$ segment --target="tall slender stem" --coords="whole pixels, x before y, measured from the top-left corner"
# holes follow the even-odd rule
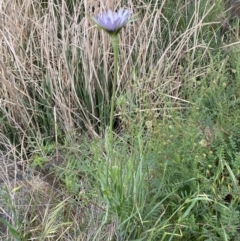
[[[109,172],[109,167],[110,161],[113,157],[113,128],[114,114],[114,110],[116,91],[117,79],[118,61],[118,54],[119,50],[118,43],[118,36],[117,34],[115,35],[111,35],[110,39],[113,47],[114,57],[114,76],[112,88],[111,104],[110,117],[109,142],[110,146],[109,147],[109,151],[107,161],[107,166],[106,181],[107,179],[106,185],[106,189],[108,193],[108,188],[109,184],[108,180]]]
[[[115,100],[116,90],[117,80],[118,62],[118,57],[119,47],[118,42],[119,44],[118,35],[119,34],[114,34],[116,35],[111,35],[111,37],[110,39],[113,47],[114,57],[114,77],[112,89],[111,105],[110,120],[110,140],[111,150],[113,147],[113,129],[114,111]]]

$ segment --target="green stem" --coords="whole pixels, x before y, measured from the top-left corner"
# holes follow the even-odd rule
[[[114,78],[112,88],[111,104],[110,117],[109,142],[109,151],[107,161],[107,168],[106,183],[106,187],[107,193],[109,190],[109,184],[108,180],[109,174],[109,168],[110,160],[114,159],[113,158],[113,129],[114,111],[115,99],[116,91],[117,79],[118,61],[118,53],[119,49],[118,44],[118,36],[117,34],[115,35],[111,35],[111,37],[110,39],[113,47],[114,57]]]
[[[114,55],[114,77],[112,89],[111,105],[110,120],[110,144],[111,146],[110,148],[112,151],[113,147],[113,129],[114,111],[115,99],[116,91],[117,79],[118,61],[119,43],[118,36],[116,33],[115,35],[111,35],[111,37],[110,39],[113,47]]]

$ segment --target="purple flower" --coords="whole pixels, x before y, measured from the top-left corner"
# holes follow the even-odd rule
[[[117,34],[120,30],[120,29],[126,25],[128,21],[131,14],[130,10],[126,9],[125,11],[123,8],[120,8],[117,12],[113,12],[110,10],[106,11],[108,12],[103,12],[100,14],[98,14],[96,18],[92,16],[92,20],[101,28],[110,34]]]

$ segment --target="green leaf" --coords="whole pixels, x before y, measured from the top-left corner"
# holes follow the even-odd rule
[[[21,241],[21,239],[19,235],[17,230],[9,223],[4,219],[0,218],[0,222],[2,223],[7,227],[8,227],[10,234],[14,237],[15,241]]]

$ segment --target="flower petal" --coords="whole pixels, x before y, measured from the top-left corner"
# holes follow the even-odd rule
[[[131,14],[130,10],[127,9],[123,12],[122,17],[123,18],[129,18],[130,14]]]
[[[120,8],[117,13],[119,15],[117,16],[121,18],[123,15],[123,11],[125,11],[121,8]]]
[[[92,19],[98,26],[102,28],[106,31],[110,33],[117,33],[121,28],[125,26],[129,18],[131,13],[129,9],[123,10],[125,9],[121,8],[118,11],[114,12],[110,11],[112,10],[104,11],[100,14],[98,14],[96,18],[94,17],[92,17]]]
[[[114,21],[114,13],[110,10],[108,10],[108,14],[107,12],[108,17],[113,24]]]

